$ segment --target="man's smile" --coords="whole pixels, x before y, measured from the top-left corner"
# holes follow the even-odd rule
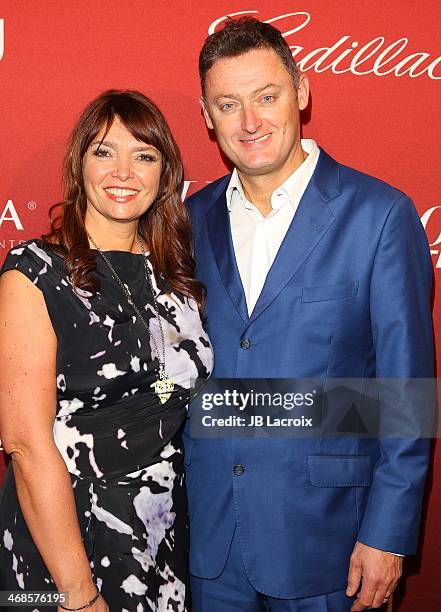
[[[240,142],[246,146],[251,145],[257,144],[266,141],[272,134],[273,133],[269,133],[262,136],[255,138],[243,138],[239,139],[239,143]]]

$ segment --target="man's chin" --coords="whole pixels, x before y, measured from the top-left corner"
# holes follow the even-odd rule
[[[236,164],[237,167],[240,173],[249,176],[259,176],[271,173],[276,169],[277,165],[274,161],[264,160],[260,160],[258,161],[245,163]]]

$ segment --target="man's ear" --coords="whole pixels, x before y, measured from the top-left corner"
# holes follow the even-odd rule
[[[297,89],[297,93],[299,110],[304,110],[308,106],[309,96],[309,81],[306,75],[301,74],[299,80],[299,85]]]
[[[208,129],[213,130],[214,128],[211,118],[207,109],[207,106],[203,96],[202,95],[199,99],[200,105],[201,105],[206,124]]]

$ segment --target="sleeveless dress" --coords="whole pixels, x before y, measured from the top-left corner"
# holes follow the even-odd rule
[[[102,287],[95,296],[73,287],[64,267],[63,259],[38,240],[31,240],[10,251],[0,272],[17,269],[31,280],[42,292],[57,339],[56,374],[57,398],[54,439],[70,473],[81,532],[95,581],[112,611],[167,611],[180,612],[188,610],[187,567],[187,512],[181,436],[191,389],[209,376],[212,368],[212,350],[194,302],[165,286],[164,280],[152,278],[165,337],[167,371],[176,384],[170,400],[162,405],[152,389],[159,366],[153,343],[100,255],[96,254],[97,274]],[[57,590],[32,539],[20,510],[12,469],[10,464],[0,499],[0,590]],[[127,287],[146,321],[160,351],[162,347],[159,327],[153,305],[153,298],[145,276],[143,255],[109,250],[106,255]],[[42,612],[57,608],[41,607]]]

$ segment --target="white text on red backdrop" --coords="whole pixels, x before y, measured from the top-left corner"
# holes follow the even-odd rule
[[[4,53],[4,19],[0,19],[0,62],[3,57]]]
[[[311,14],[304,11],[299,11],[280,15],[266,20],[266,23],[272,23],[281,30],[292,50],[293,55],[300,69],[305,72],[312,69],[318,73],[330,70],[335,74],[351,73],[357,76],[372,74],[379,77],[389,75],[398,77],[406,75],[412,78],[426,76],[434,80],[441,80],[441,56],[433,57],[430,53],[424,52],[403,53],[408,46],[409,38],[403,37],[390,43],[384,36],[378,36],[367,42],[361,43],[356,40],[351,40],[351,35],[343,35],[335,42],[329,45],[309,50],[302,46],[290,44],[292,35],[304,29],[311,22]],[[215,20],[211,23],[208,29],[209,34],[213,33],[218,25],[229,17],[244,15],[257,15],[259,10],[247,10],[230,13]],[[437,68],[439,74],[434,74]],[[283,29],[288,26],[287,30]]]
[[[9,199],[4,206],[0,215],[0,229],[4,222],[11,222],[15,225],[15,229],[23,232],[24,228],[16,209],[11,199]]]

